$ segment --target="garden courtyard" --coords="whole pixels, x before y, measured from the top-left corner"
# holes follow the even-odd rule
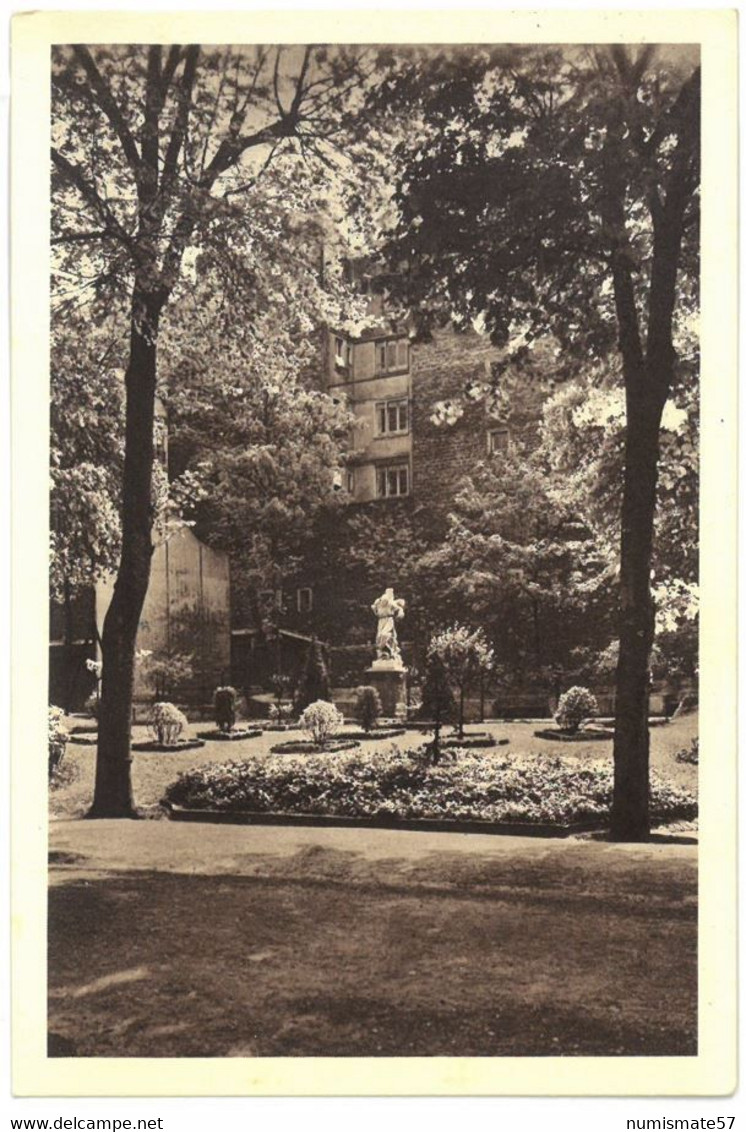
[[[691,821],[666,827],[647,845],[616,845],[590,834],[563,839],[473,834],[195,823],[81,820],[91,796],[95,748],[70,745],[65,760],[74,778],[52,793],[49,988],[50,1054],[65,1056],[340,1056],[679,1055],[696,1053],[696,838]],[[136,797],[147,815],[156,817],[166,787],[186,768],[266,754],[281,736],[267,732],[256,739],[171,755],[134,753],[133,778]],[[696,767],[675,760],[696,732],[696,715],[651,729],[652,768],[689,791],[696,789]],[[530,723],[493,723],[486,728],[509,744],[479,753],[483,761],[541,751],[567,758],[566,746],[536,739]],[[571,757],[594,762],[611,759],[610,741],[580,744]]]

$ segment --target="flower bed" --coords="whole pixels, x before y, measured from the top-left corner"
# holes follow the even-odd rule
[[[227,742],[245,740],[255,738],[262,735],[262,729],[256,728],[247,728],[245,729],[234,729],[230,731],[224,731],[217,729],[198,732],[198,738],[209,741],[218,741]]]
[[[346,737],[337,739],[331,738],[325,741],[322,747],[310,740],[297,740],[276,744],[270,748],[272,754],[283,755],[301,754],[310,755],[321,755],[338,752],[358,747],[359,741]]]
[[[421,757],[395,748],[379,754],[360,753],[333,759],[311,755],[301,758],[252,757],[246,760],[200,766],[183,774],[167,788],[163,802],[189,810],[236,813],[316,815],[334,817],[423,819],[559,826],[580,822],[603,823],[609,815],[614,775],[610,767],[557,757],[531,756],[518,760],[499,755],[487,758],[458,753],[456,760],[429,767]],[[697,814],[697,801],[690,793],[651,776],[651,813],[655,823],[693,819]]]
[[[614,735],[613,731],[600,728],[592,728],[582,729],[575,732],[564,731],[558,728],[549,728],[534,731],[534,737],[555,741],[566,742],[588,742],[613,739]]]
[[[135,752],[179,754],[187,750],[201,748],[205,746],[205,742],[203,739],[196,738],[192,739],[180,739],[173,743],[169,744],[160,743],[155,740],[151,740],[132,743],[131,748]]]
[[[456,737],[441,741],[441,747],[448,750],[458,749],[465,750],[491,748],[500,745],[505,745],[510,741],[507,739],[496,739],[487,733],[467,735],[462,739]]]

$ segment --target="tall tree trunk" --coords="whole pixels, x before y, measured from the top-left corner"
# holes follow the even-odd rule
[[[136,640],[139,622],[149,582],[152,552],[152,487],[154,412],[156,381],[156,342],[162,299],[135,286],[132,303],[130,355],[126,378],[126,408],[125,449],[122,504],[122,552],[112,600],[105,618],[101,643],[103,664],[102,694],[99,709],[98,748],[94,797],[89,817],[136,817],[131,784],[131,728]]]
[[[74,635],[72,602],[69,582],[66,577],[64,584],[63,608],[64,614],[63,647],[66,664],[66,678],[64,684],[63,708],[69,713],[75,710],[74,696],[77,668],[74,655]]]
[[[648,727],[649,665],[654,629],[654,612],[650,586],[659,445],[659,429],[663,403],[645,385],[627,390],[627,418],[621,540],[619,652],[616,680],[614,755],[614,785],[610,835],[616,840],[629,841],[644,840],[650,833],[649,798],[649,731]]]

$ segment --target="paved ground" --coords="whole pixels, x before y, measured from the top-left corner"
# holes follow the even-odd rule
[[[92,1056],[271,1056],[692,1054],[696,1052],[696,845],[669,842],[641,846],[457,834],[67,820],[51,823],[49,1010],[52,1052]]]

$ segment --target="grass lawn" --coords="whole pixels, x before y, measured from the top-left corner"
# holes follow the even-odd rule
[[[207,742],[204,748],[172,755],[155,753],[134,752],[132,773],[134,793],[138,805],[153,816],[159,816],[158,804],[166,787],[180,772],[204,763],[240,759],[249,755],[268,754],[273,744],[302,737],[300,732],[291,731],[286,733],[268,732],[257,738],[233,743]],[[500,723],[485,726],[497,738],[508,738],[509,745],[495,749],[501,757],[510,754],[546,753],[590,761],[611,760],[612,740],[573,744],[536,738],[534,733],[541,725],[528,723]],[[693,714],[680,717],[674,722],[651,729],[651,766],[675,784],[696,790],[697,766],[678,763],[674,757],[676,751],[688,745],[697,733],[698,717]],[[91,803],[94,777],[95,748],[69,743],[65,759],[73,774],[73,780],[51,794],[50,806],[52,818],[82,817]],[[400,746],[413,746],[423,741],[423,737],[414,731],[394,741]],[[364,741],[360,749],[367,751],[390,747],[392,740],[379,742]],[[188,729],[190,736],[207,728],[206,723],[191,723]],[[134,729],[134,738],[148,738],[147,729],[142,725]],[[487,760],[492,752],[486,748],[479,754]]]
[[[49,1050],[62,1055],[117,1057],[692,1055],[696,1053],[696,846],[669,844],[633,845],[390,831],[197,826],[166,822],[66,821],[53,823],[49,931]]]

